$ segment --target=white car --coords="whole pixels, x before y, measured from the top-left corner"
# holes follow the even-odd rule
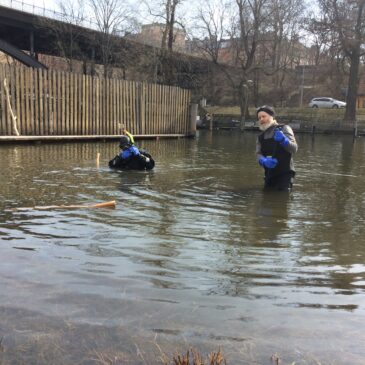
[[[335,109],[340,108],[345,108],[346,106],[346,102],[340,101],[332,98],[326,97],[320,97],[316,98],[313,98],[308,105],[309,107],[314,108],[331,108]]]

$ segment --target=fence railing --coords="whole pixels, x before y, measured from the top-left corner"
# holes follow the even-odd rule
[[[27,68],[20,66],[0,65],[0,135],[14,135],[13,122],[8,104],[8,97],[13,112],[16,117],[17,127],[20,135],[34,135],[38,136],[57,135],[120,135],[122,125],[135,134],[145,135],[150,134],[187,134],[189,130],[189,109],[191,94],[189,90],[169,86],[114,79],[108,79],[57,71]],[[7,95],[4,85],[4,78],[7,82],[9,95]]]

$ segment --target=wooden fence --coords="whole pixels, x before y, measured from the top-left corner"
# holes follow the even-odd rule
[[[4,84],[5,77],[8,85],[11,108],[17,119],[17,128],[20,135],[31,136],[66,135],[120,135],[122,124],[134,134],[139,135],[164,134],[187,134],[189,127],[189,108],[191,95],[190,91],[175,87],[114,79],[107,79],[57,71],[36,69],[14,66],[0,65],[0,135],[15,135],[11,114],[7,101],[7,96]]]

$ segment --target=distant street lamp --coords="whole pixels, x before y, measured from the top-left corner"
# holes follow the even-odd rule
[[[241,121],[240,126],[241,131],[243,132],[245,127],[246,113],[248,105],[249,93],[249,85],[250,87],[253,83],[253,80],[247,80],[247,82],[242,84],[243,91],[242,93],[244,97],[244,108],[243,113],[241,117]]]

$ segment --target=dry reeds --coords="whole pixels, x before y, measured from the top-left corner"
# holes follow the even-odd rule
[[[173,365],[227,365],[226,361],[220,349],[216,352],[211,352],[208,356],[206,360],[204,360],[201,354],[191,349],[190,351],[188,350],[186,354],[176,354],[173,358]]]

